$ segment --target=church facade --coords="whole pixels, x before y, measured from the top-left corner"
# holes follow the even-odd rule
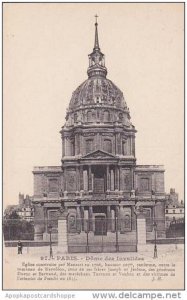
[[[146,224],[146,240],[154,238],[154,227],[152,223],[156,222],[157,237],[163,237],[165,233],[165,224],[164,217],[165,205],[164,172],[163,166],[155,165],[137,165],[135,153],[135,138],[136,130],[131,121],[130,113],[122,92],[112,81],[107,78],[107,69],[105,65],[105,58],[100,49],[98,35],[98,25],[96,20],[95,27],[95,38],[93,51],[89,56],[88,78],[74,91],[67,111],[65,123],[60,132],[62,140],[62,158],[60,166],[50,167],[35,167],[33,171],[34,177],[34,192],[35,222],[35,240],[49,240],[49,234],[48,225],[52,225],[52,240],[58,240],[58,224],[59,212],[62,207],[67,210],[67,227],[69,244],[80,245],[85,244],[89,236],[90,241],[97,243],[101,236],[109,244],[116,243],[116,238],[120,244],[136,244],[137,238],[137,212],[141,211],[145,218]]]

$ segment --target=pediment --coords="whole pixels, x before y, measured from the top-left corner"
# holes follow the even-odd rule
[[[115,158],[116,160],[116,156],[113,155],[104,151],[100,150],[97,150],[88,154],[81,158],[84,159],[100,159],[98,158],[103,159],[109,159],[113,158],[113,159]]]

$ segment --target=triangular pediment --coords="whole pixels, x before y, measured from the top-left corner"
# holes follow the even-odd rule
[[[109,159],[113,158],[113,159],[115,158],[116,160],[116,156],[113,155],[104,151],[100,150],[96,150],[96,151],[90,153],[82,157],[82,159],[97,159],[101,158],[102,159]]]

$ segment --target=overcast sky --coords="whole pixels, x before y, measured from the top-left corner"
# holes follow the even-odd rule
[[[4,8],[4,204],[17,204],[19,192],[33,195],[33,177],[32,172],[33,166],[60,165],[61,155],[61,139],[59,131],[65,120],[65,114],[73,91],[87,78],[88,54],[92,52],[94,40],[94,14],[98,14],[100,48],[106,57],[106,66],[108,70],[108,76],[123,92],[131,114],[131,120],[137,129],[136,140],[136,155],[138,164],[165,164],[165,181],[166,193],[173,186],[179,194],[179,198],[183,200],[183,172],[184,168],[183,155],[184,142],[183,137],[184,112],[183,83],[183,4],[136,3],[126,4],[62,4],[11,4],[5,3]]]

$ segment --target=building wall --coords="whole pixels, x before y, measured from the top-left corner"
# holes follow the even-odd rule
[[[134,177],[135,185],[135,190],[137,190],[137,192],[152,192],[153,194],[157,193],[161,193],[164,194],[164,172],[161,167],[161,170],[156,169],[155,170],[153,166],[141,166],[141,169],[138,165],[135,170],[135,179]]]
[[[55,169],[57,167],[36,167],[33,172],[34,176],[34,194],[35,198],[37,197],[41,198],[42,197],[53,196],[55,193],[59,195],[63,190],[63,179],[61,167],[59,167]]]

